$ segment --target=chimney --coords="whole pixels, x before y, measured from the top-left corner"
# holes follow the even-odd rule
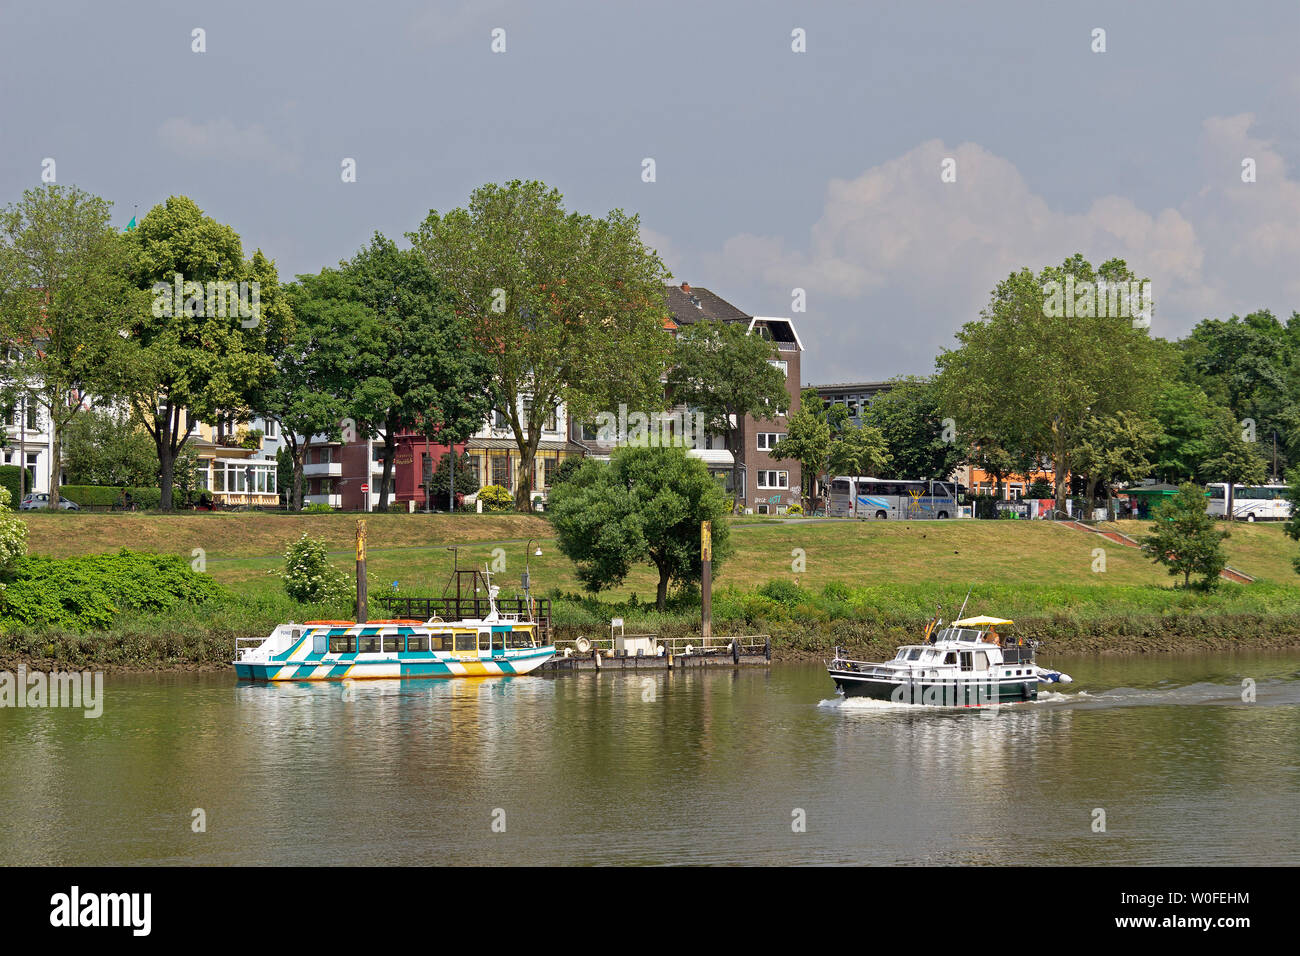
[[[681,288],[683,292],[689,295],[691,292],[691,288],[688,282],[683,281],[681,284]]]

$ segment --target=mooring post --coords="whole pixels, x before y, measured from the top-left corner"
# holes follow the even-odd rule
[[[702,611],[702,636],[706,647],[711,634],[711,521],[703,521],[701,525],[701,554],[702,568],[701,589]]]
[[[357,623],[365,623],[367,619],[367,588],[366,565],[366,532],[365,519],[358,519],[356,534],[356,575],[357,609],[356,613]]]
[[[771,640],[769,635],[765,641],[765,647],[764,651],[765,655],[765,659],[769,664],[771,661]]]

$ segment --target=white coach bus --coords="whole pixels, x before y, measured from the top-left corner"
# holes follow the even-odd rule
[[[1233,485],[1232,518],[1253,522],[1263,520],[1286,520],[1292,515],[1289,498],[1290,488],[1285,485],[1244,486],[1246,485]],[[1207,512],[1217,517],[1225,517],[1227,505],[1226,494],[1228,484],[1221,482],[1207,485],[1208,495]]]
[[[900,480],[853,476],[836,476],[831,480],[828,515],[882,519],[945,519],[959,517],[961,504],[965,503],[966,488],[954,482],[935,480]]]

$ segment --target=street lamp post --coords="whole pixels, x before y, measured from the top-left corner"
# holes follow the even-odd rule
[[[530,556],[536,556],[541,557],[543,553],[538,542],[535,552],[531,550],[535,539],[530,538],[527,543],[525,555],[526,567],[521,582],[525,595],[527,605],[531,608],[530,573]]]

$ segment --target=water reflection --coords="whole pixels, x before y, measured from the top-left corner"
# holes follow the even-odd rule
[[[68,711],[0,711],[0,863],[718,863],[1134,863],[1300,862],[1294,807],[1300,788],[1300,655],[1070,661],[1077,682],[1068,692],[985,711],[905,708],[830,699],[830,683],[820,666],[713,671],[584,673],[553,677],[255,685],[216,675],[118,676],[107,683],[104,716],[96,721]],[[192,833],[191,811],[205,809],[208,832]],[[1107,833],[1092,832],[1092,810],[1107,810]],[[1242,678],[1255,680],[1256,703],[1241,703]],[[796,810],[807,817],[806,833],[790,826]],[[504,814],[506,832],[492,831],[495,812]]]

